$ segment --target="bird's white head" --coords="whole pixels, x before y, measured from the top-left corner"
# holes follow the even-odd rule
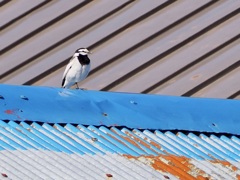
[[[89,54],[91,52],[86,48],[80,48],[76,50],[74,56],[85,55]]]

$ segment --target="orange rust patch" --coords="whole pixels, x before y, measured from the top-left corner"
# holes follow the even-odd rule
[[[133,138],[133,139],[141,144],[149,149],[150,149],[155,152],[158,153],[152,149],[150,145],[146,143],[141,139],[137,137],[134,136],[128,132],[125,132],[126,134],[127,135]],[[159,144],[158,146],[160,147]],[[156,143],[155,142],[155,144],[156,144]]]
[[[198,176],[197,179],[200,180],[209,180],[209,177]]]
[[[185,163],[189,161],[186,157],[179,157],[176,159],[175,157],[177,156],[169,155],[162,155],[163,157],[164,158],[170,162],[174,165],[178,166],[179,167],[183,170],[186,171],[190,171],[190,168]]]
[[[237,172],[235,171],[240,170],[238,168],[229,162],[228,161],[218,160],[212,160],[211,162],[215,164],[219,164],[222,165],[222,166],[227,168],[231,170],[232,171]],[[238,174],[237,173],[236,178],[238,180],[240,180],[240,175]]]
[[[125,136],[119,135],[119,136],[127,141],[133,145],[139,148],[140,150],[141,148],[135,141],[130,138]],[[113,133],[114,132],[116,131],[112,129]],[[119,141],[119,140],[118,139],[118,141]]]
[[[137,147],[140,148],[138,144],[134,141],[128,137],[123,136],[119,135],[119,136],[127,141]],[[108,135],[112,137],[112,138],[125,145],[127,145],[125,143],[115,137],[108,133],[107,132]],[[117,132],[113,129],[110,130],[114,132],[117,134]]]
[[[211,179],[211,176],[201,169],[200,169],[190,162],[193,160],[183,156],[176,156],[171,154],[163,155],[162,154],[157,156],[150,155],[146,156],[146,155],[135,156],[127,155],[123,155],[125,158],[130,159],[134,159],[139,161],[145,164],[150,166],[154,169],[161,172],[165,173],[169,173],[180,179],[191,179],[206,180]],[[229,162],[225,161],[218,160],[210,161],[210,162],[216,164],[220,164],[224,167],[228,168],[230,170],[235,172],[239,170],[238,168]],[[236,180],[240,180],[240,175],[236,173]]]
[[[191,159],[181,156],[170,155],[148,156],[143,155],[137,157],[129,155],[125,155],[123,156],[129,159],[134,159],[142,162],[145,164],[149,165],[156,170],[161,172],[168,173],[169,173],[175,176],[180,179],[184,180],[186,179],[190,179],[195,180],[193,179],[205,180],[209,178],[209,175],[207,174],[203,171],[192,164],[190,162]]]
[[[234,172],[238,170],[238,168],[229,162],[228,161],[218,160],[211,160],[210,162],[214,163],[215,164],[219,164],[230,169],[230,170],[234,171]]]
[[[135,142],[135,141],[128,137],[122,136],[121,137],[127,141],[140,149],[142,148]]]
[[[11,115],[15,115],[18,119],[22,119],[21,118],[18,114],[17,115],[18,109],[12,109],[14,110],[9,109],[7,110],[4,111],[4,113]]]
[[[237,180],[240,180],[240,175],[238,175],[236,176]]]
[[[108,133],[106,134],[111,137],[115,140],[125,145],[127,144],[125,144],[117,138]]]
[[[161,146],[155,142],[154,141],[150,141],[150,144],[154,146],[159,149],[161,149]]]
[[[143,140],[139,138],[134,136],[128,132],[124,132],[127,133],[125,134],[131,137],[138,142],[143,145],[150,149],[150,145],[149,145],[143,141]]]
[[[7,114],[14,114],[14,111],[12,110],[5,110],[4,112]]]

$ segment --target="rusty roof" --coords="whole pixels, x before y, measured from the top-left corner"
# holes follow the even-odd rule
[[[79,84],[83,88],[97,90],[172,95],[183,96],[240,99],[240,60],[239,30],[240,26],[240,17],[239,13],[240,1],[213,1],[209,0],[193,1],[184,0],[180,1],[109,0],[89,1],[79,0],[60,1],[40,0],[32,1],[24,0],[18,1],[0,0],[0,83],[8,84],[59,87],[64,69],[74,51],[80,47],[87,47],[94,53],[90,55],[92,62],[92,69],[88,78]],[[240,135],[232,134],[175,130],[152,130],[123,127],[112,127],[66,123],[61,124],[41,123],[35,119],[29,122],[9,120],[0,119],[0,177],[14,179],[137,179],[240,179]],[[0,103],[4,103],[3,98],[0,93]],[[21,95],[22,100],[28,98]],[[13,113],[20,110],[16,108]]]
[[[239,136],[200,133],[200,134],[179,131],[173,132],[169,131],[163,132],[158,130],[154,131],[112,127],[110,128],[103,126],[98,127],[67,124],[63,125],[45,123],[41,124],[34,122],[30,123],[9,121],[0,121],[0,158],[1,162],[0,169],[0,176],[7,177],[11,179],[80,179],[168,179],[221,179],[236,180],[240,178],[240,141]]]
[[[71,90],[59,88],[32,86],[20,86],[0,85],[0,161],[0,173],[12,179],[95,179],[209,179],[223,179],[234,180],[240,178],[240,135],[238,127],[240,123],[239,100],[233,100],[206,98],[178,97],[174,96],[150,95],[82,90]]]
[[[93,53],[90,57],[92,61],[92,69],[89,77],[79,85],[88,89],[114,91],[161,94],[184,96],[215,97],[222,98],[234,98],[239,99],[240,94],[240,84],[236,83],[240,77],[239,65],[240,49],[238,40],[240,24],[240,16],[238,12],[240,1],[214,1],[206,0],[194,2],[186,0],[180,1],[136,1],[128,0],[114,1],[110,0],[98,1],[81,1],[77,0],[65,1],[49,1],[41,0],[30,2],[26,0],[16,1],[2,0],[0,8],[1,43],[0,48],[0,82],[8,84],[21,84],[59,87],[65,66],[76,49],[83,46],[90,48]]]

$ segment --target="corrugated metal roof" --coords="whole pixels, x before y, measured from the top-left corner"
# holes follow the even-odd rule
[[[69,58],[77,48],[84,46],[89,48],[94,52],[90,57],[92,61],[92,70],[89,77],[81,83],[82,87],[95,90],[102,90],[161,94],[208,97],[229,98],[239,99],[240,91],[240,84],[236,83],[239,79],[240,73],[239,69],[240,46],[238,42],[239,35],[240,21],[238,10],[240,6],[240,1],[212,1],[208,0],[196,1],[147,1],[143,0],[137,1],[124,0],[120,1],[105,0],[101,1],[81,1],[77,0],[63,1],[48,1],[40,0],[32,2],[24,1],[12,1],[2,0],[0,10],[1,48],[0,67],[0,83],[52,86],[60,86],[63,72]]]
[[[164,94],[171,95],[228,98],[240,99],[240,86],[238,82],[240,77],[240,49],[239,40],[240,16],[238,12],[240,1],[212,1],[208,0],[196,1],[148,1],[142,0],[136,1],[128,0],[116,1],[110,0],[88,1],[79,0],[59,1],[49,1],[45,0],[31,1],[24,0],[18,1],[1,0],[0,5],[0,34],[1,38],[0,51],[0,83],[51,86],[60,86],[63,71],[72,53],[79,47],[87,47],[94,52],[90,57],[92,61],[92,70],[88,78],[81,83],[81,87],[96,90]],[[36,122],[42,113],[55,122],[50,110],[31,112],[39,117],[26,122],[13,121],[29,111],[20,111],[27,106],[23,106],[24,102],[32,102],[32,96],[28,94],[3,95],[1,90],[0,102],[4,110],[1,111],[0,126],[0,177],[12,179],[188,179],[240,179],[240,136],[235,134],[217,134],[212,132],[219,132],[219,123],[226,123],[229,119],[220,119],[207,125],[212,129],[211,133],[207,133],[198,131],[192,132],[190,125],[188,131],[182,131],[177,124],[169,124],[179,130],[141,129],[132,129],[128,127],[97,126],[93,124],[80,124],[62,123]],[[5,109],[17,105],[19,98],[22,100],[18,109]],[[12,116],[3,120],[3,114]],[[233,123],[225,127],[233,127]],[[40,98],[37,93],[34,98]],[[77,120],[78,116],[72,118]]]
[[[0,173],[12,179],[149,179],[240,179],[240,142],[238,129],[239,125],[239,115],[240,100],[235,100],[179,97],[167,96],[119,93],[83,90],[73,90],[45,87],[0,85],[0,162]]]
[[[185,133],[178,131],[174,133],[170,131],[162,132],[157,130],[153,132],[146,130],[141,131],[137,129],[119,128],[114,127],[108,128],[104,126],[87,126],[67,124],[64,125],[56,124],[51,125],[47,123],[40,124],[35,122],[29,124],[25,122],[17,123],[13,121],[0,121],[0,158],[2,163],[0,165],[0,173],[7,176],[11,179],[109,179],[196,179],[233,179],[235,180],[240,178],[240,141],[239,137],[232,135],[228,136],[224,135],[205,134]]]

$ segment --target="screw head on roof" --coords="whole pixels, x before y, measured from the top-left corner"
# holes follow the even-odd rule
[[[111,174],[106,174],[106,176],[110,178],[111,177],[113,177],[113,175]]]
[[[5,98],[1,95],[0,94],[0,99],[4,99]]]
[[[103,116],[108,116],[108,114],[106,113],[102,113]]]
[[[137,105],[137,102],[136,102],[132,100],[129,102],[132,104]]]
[[[23,95],[21,95],[20,98],[24,100],[29,100],[28,97],[27,97]]]
[[[166,179],[171,179],[166,175],[164,175],[165,180]]]
[[[96,138],[92,138],[90,139],[94,142],[98,141],[98,139]]]
[[[0,174],[4,177],[8,177],[7,174],[3,173]]]

